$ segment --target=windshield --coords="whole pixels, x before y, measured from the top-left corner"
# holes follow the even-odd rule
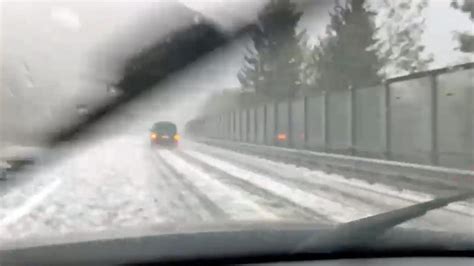
[[[456,0],[238,1],[144,1],[5,1],[1,2],[0,159],[0,243],[22,241],[122,229],[135,230],[160,224],[185,225],[215,225],[220,230],[228,223],[257,224],[312,223],[316,226],[338,225],[441,197],[447,197],[474,190],[474,33],[472,1]],[[465,199],[430,212],[422,217],[403,223],[398,227],[474,236],[474,199]],[[198,45],[194,38],[205,38]]]

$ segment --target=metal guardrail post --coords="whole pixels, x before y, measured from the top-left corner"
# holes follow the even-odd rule
[[[267,145],[269,144],[267,140],[267,104],[264,104],[263,109],[263,121],[262,125],[263,137],[263,144]]]
[[[350,150],[350,154],[355,156],[356,152],[356,138],[355,134],[356,126],[356,117],[355,113],[356,111],[355,98],[355,94],[354,90],[351,86],[349,89],[349,113],[350,111],[349,120],[349,134]]]
[[[243,132],[244,134],[242,119],[243,121],[242,110],[239,110],[238,113],[239,113],[238,117],[239,125],[239,136],[238,141],[242,142],[244,141],[244,137],[242,136],[244,136]]]
[[[219,125],[220,137],[221,139],[225,139],[225,119],[224,114],[221,114],[220,117],[220,127]]]
[[[386,81],[384,88],[384,126],[383,130],[385,138],[384,139],[384,148],[385,146],[384,157],[386,159],[390,159],[391,157],[391,108],[390,103],[391,93],[390,84]]]
[[[236,114],[232,111],[230,114],[230,127],[231,133],[230,138],[231,140],[235,140],[235,118],[234,114]]]
[[[212,128],[211,126],[211,131],[212,137],[217,138],[219,137],[219,133],[218,131],[219,127],[218,120],[219,117],[218,116],[216,117],[212,117],[211,116],[210,121]]]
[[[274,125],[272,137],[272,143],[275,147],[277,145],[277,141],[276,137],[278,133],[278,106],[277,102],[273,102],[273,111]]]
[[[217,131],[215,132],[217,133],[216,136],[218,138],[222,138],[221,124],[222,122],[221,115],[219,115],[216,119],[215,117]]]
[[[231,132],[231,118],[230,113],[227,112],[226,115],[226,138],[227,140],[231,140],[232,137]]]
[[[220,115],[216,116],[218,117],[214,117],[214,126],[216,131],[215,136],[216,138],[220,138],[221,137],[220,130]]]
[[[469,94],[471,110],[469,113],[470,113],[470,117],[471,135],[471,158],[470,165],[472,166],[470,170],[474,170],[474,89],[471,90],[469,90]]]
[[[304,140],[303,146],[305,149],[308,148],[309,132],[309,125],[308,127],[309,119],[309,100],[308,96],[305,96],[303,102],[303,111],[304,115],[303,120],[303,131],[304,137],[303,142]]]
[[[232,111],[231,114],[231,128],[232,134],[231,139],[235,141],[236,139],[236,126],[235,111]]]
[[[244,141],[245,132],[244,123],[242,123],[242,122],[244,118],[242,110],[239,110],[239,141],[242,142]]]
[[[211,131],[214,138],[218,138],[219,136],[219,131],[218,133],[219,127],[219,123],[218,118],[220,117],[216,116],[218,117],[212,117],[211,119],[212,131]]]
[[[431,97],[430,105],[431,113],[430,111],[431,131],[431,163],[434,165],[438,165],[439,158],[438,157],[438,100],[438,87],[437,76],[434,74],[430,75],[431,85],[430,95]]]
[[[209,125],[208,129],[209,133],[212,138],[215,138],[216,134],[215,122],[213,118],[214,117],[209,117]]]
[[[224,139],[225,139],[225,115],[223,114],[221,114],[220,118],[221,122],[220,129],[221,138]]]
[[[322,126],[323,124],[322,132],[324,144],[324,148],[323,146],[324,151],[328,151],[329,147],[329,121],[329,114],[327,104],[328,106],[327,99],[327,93],[328,92],[324,91],[322,93],[322,108],[323,116]]]
[[[255,106],[253,109],[254,119],[253,118],[254,124],[254,143],[258,143],[258,129],[257,131],[258,123],[258,110]]]
[[[293,106],[291,97],[288,100],[288,111],[287,109],[288,115],[288,126],[287,139],[288,147],[292,147],[294,146],[293,139],[293,130],[292,126],[293,126],[292,120],[293,122],[292,113],[292,106]]]
[[[243,123],[246,118],[246,114],[245,111],[241,110],[240,111],[239,110],[240,114],[239,120],[240,122],[240,137],[239,141],[242,142],[246,141],[245,140],[246,134],[245,130],[246,131],[245,125],[246,121]]]
[[[240,120],[240,115],[238,115],[237,111],[238,110],[234,111],[234,129],[235,141],[239,141],[240,139],[240,123],[239,118]]]
[[[468,90],[469,104],[470,108],[470,112],[468,112],[470,117],[469,122],[470,120],[471,136],[471,144],[470,148],[471,154],[471,159],[469,163],[470,167],[471,165],[471,170],[473,170],[474,172],[474,89],[470,89],[472,90]]]
[[[225,128],[225,116],[226,115],[222,114],[220,116],[220,134],[221,139],[225,139],[226,136],[225,131],[226,133]]]
[[[245,112],[246,121],[244,122],[246,122],[245,131],[245,138],[246,142],[250,142],[250,138],[249,134],[250,130],[249,129],[250,125],[250,121],[249,121],[250,116],[249,114],[250,110],[248,109],[246,109]]]

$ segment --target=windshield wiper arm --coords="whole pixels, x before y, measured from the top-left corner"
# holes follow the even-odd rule
[[[327,235],[316,235],[311,237],[296,248],[293,252],[298,253],[314,250],[323,250],[332,251],[337,248],[354,247],[370,243],[377,237],[396,226],[407,221],[417,218],[426,214],[427,212],[444,207],[451,203],[468,199],[474,197],[474,192],[467,192],[457,195],[443,198],[439,198],[429,201],[412,205],[402,208],[353,221],[339,225],[335,229],[330,231]]]

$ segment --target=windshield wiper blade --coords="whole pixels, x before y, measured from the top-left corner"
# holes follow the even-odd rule
[[[408,221],[425,215],[427,212],[444,207],[451,203],[468,199],[474,197],[474,192],[471,191],[453,196],[434,199],[433,200],[412,205],[391,211],[379,214],[342,224],[338,226],[333,230],[324,235],[315,235],[311,237],[296,248],[293,253],[309,252],[312,250],[322,250],[333,251],[337,249],[344,249],[350,247],[352,248],[369,244],[376,238],[382,235],[387,231],[398,225]]]
[[[228,36],[213,25],[209,23],[201,23],[203,24],[192,25],[182,30],[171,33],[169,37],[161,40],[150,49],[143,52],[126,62],[125,72],[116,86],[123,91],[121,95],[113,100],[93,110],[86,116],[67,127],[63,127],[49,134],[43,144],[47,148],[52,149],[66,142],[78,141],[95,125],[102,123],[119,109],[145,93],[155,89],[159,83],[207,55],[216,49],[230,42],[235,36]],[[30,164],[30,160],[23,160],[21,159],[14,162],[16,166],[5,170],[8,172],[16,172],[20,171]],[[150,62],[149,58],[157,51],[162,51],[159,57]],[[136,70],[133,65],[139,65],[144,61],[146,68],[140,68]]]
[[[140,96],[150,91],[157,90],[159,84],[173,75],[182,71],[192,64],[197,62],[217,49],[225,46],[242,37],[253,33],[258,27],[256,21],[245,21],[230,32],[225,32],[205,16],[197,11],[193,11],[195,15],[206,18],[203,23],[195,24],[176,32],[172,33],[168,36],[159,40],[153,45],[123,63],[125,71],[117,84],[111,84],[123,90],[121,96],[93,110],[83,119],[48,135],[44,144],[45,148],[53,149],[65,142],[73,142],[81,139],[87,132],[92,127],[103,122],[118,110]],[[6,170],[9,172],[19,172],[31,163],[16,162],[16,168]],[[302,11],[314,2],[309,1],[299,4]],[[181,8],[188,9],[185,5],[180,4]],[[273,13],[266,16],[278,16]],[[157,59],[156,54],[160,55]]]
[[[105,121],[118,110],[147,92],[157,89],[159,84],[168,78],[182,71],[192,64],[197,62],[217,49],[226,45],[252,31],[256,27],[252,24],[245,25],[230,34],[222,31],[212,23],[203,22],[172,33],[166,38],[161,39],[149,49],[142,52],[125,62],[125,70],[118,84],[113,85],[122,90],[122,94],[111,101],[93,110],[86,116],[72,124],[48,135],[43,145],[48,149],[52,149],[65,143],[77,142],[86,134],[90,128]],[[17,160],[14,168],[6,169],[7,172],[19,172],[32,162],[29,161]]]

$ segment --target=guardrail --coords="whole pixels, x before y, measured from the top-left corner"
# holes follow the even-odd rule
[[[187,127],[188,131],[197,136],[251,143],[357,156],[465,169],[474,169],[474,86],[472,78],[474,74],[474,62],[448,68],[444,68],[391,79],[378,86],[326,93],[320,95],[264,104],[250,108],[199,118],[190,122]]]
[[[372,183],[388,183],[401,189],[412,189],[415,191],[420,191],[420,189],[428,189],[432,192],[449,195],[454,190],[467,190],[474,191],[474,171],[465,170],[442,167],[390,161],[386,160],[356,157],[347,155],[333,154],[279,147],[229,141],[215,139],[199,138],[198,142],[239,152],[283,162],[320,170],[331,173],[332,172],[338,173],[349,178],[357,178],[366,180]]]

